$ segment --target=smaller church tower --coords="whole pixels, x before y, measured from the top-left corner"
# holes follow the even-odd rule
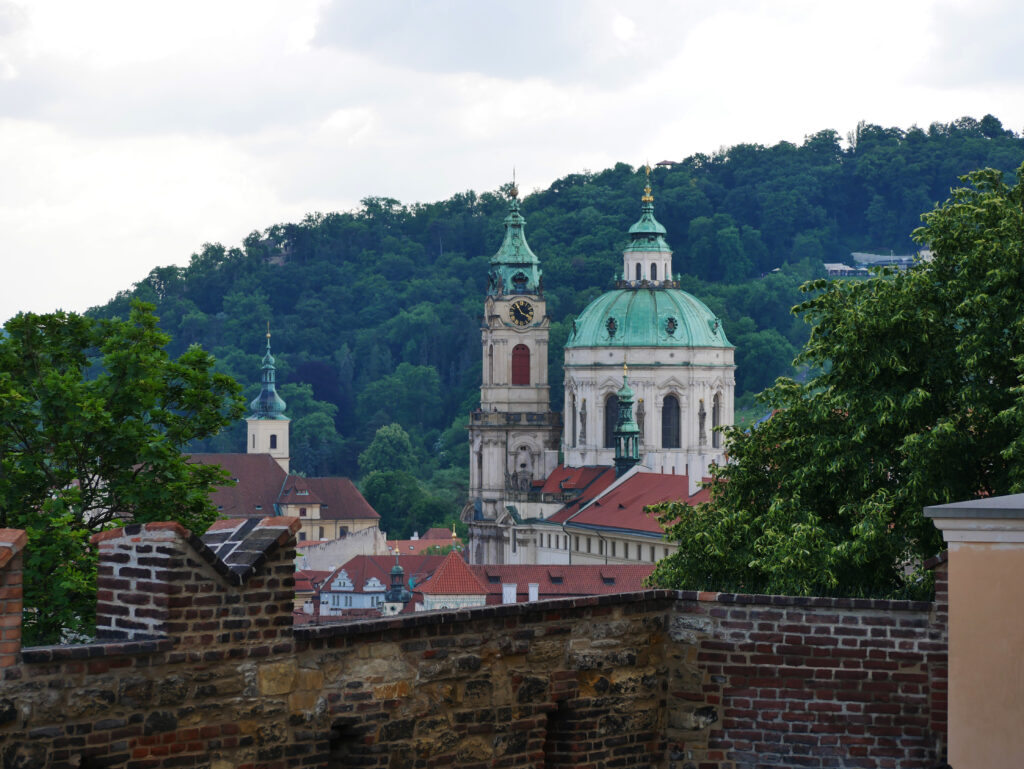
[[[639,462],[639,438],[640,430],[633,416],[633,392],[628,383],[628,368],[624,363],[623,370],[623,385],[617,392],[618,417],[614,432],[615,444],[615,453],[614,462],[616,470],[616,478],[621,476]]]
[[[247,453],[269,453],[287,473],[289,469],[289,439],[290,419],[284,416],[286,404],[276,391],[276,375],[275,360],[271,353],[269,323],[266,335],[266,352],[262,360],[261,389],[259,394],[249,405],[252,413],[247,419]]]

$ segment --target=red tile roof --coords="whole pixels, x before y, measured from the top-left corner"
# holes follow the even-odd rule
[[[322,500],[320,515],[321,519],[338,520],[363,519],[379,519],[379,515],[369,504],[350,480],[343,477],[315,477],[305,479],[311,492]]]
[[[286,474],[276,460],[268,454],[215,453],[190,454],[191,461],[208,465],[220,464],[236,482],[235,487],[217,487],[210,497],[222,515],[228,517],[269,516],[275,514],[275,503],[320,505],[320,518],[330,520],[379,519],[379,515],[369,504],[350,480],[342,477],[306,478]]]
[[[502,603],[502,583],[516,584],[517,602],[527,602],[530,582],[538,584],[538,600],[566,597],[601,595],[643,590],[643,582],[654,569],[654,563],[640,564],[588,565],[472,565],[468,568],[476,575],[487,591],[487,604]]]
[[[354,591],[361,594],[367,581],[375,577],[387,587],[390,587],[390,572],[395,564],[395,556],[378,556],[360,555],[352,558],[330,573],[322,583],[326,589],[332,584],[337,574],[344,569],[353,583]],[[397,560],[404,571],[405,583],[408,587],[410,577],[415,585],[427,579],[441,563],[446,556],[434,555],[400,555]]]
[[[283,469],[270,454],[253,454],[226,453],[222,454],[191,454],[190,461],[207,465],[221,465],[236,482],[234,487],[219,486],[211,494],[211,500],[222,515],[229,518],[255,516],[263,517],[275,515],[274,505],[287,477]]]
[[[562,476],[567,483],[562,487],[566,489],[571,488],[582,490],[581,495],[550,516],[546,520],[556,523],[563,523],[616,481],[616,477],[614,467],[581,467],[579,468],[565,468],[569,473]],[[560,465],[549,478],[559,471]]]
[[[709,499],[708,489],[700,488],[694,496],[689,494],[689,476],[638,472],[572,516],[567,523],[632,530],[660,534],[662,530],[655,517],[644,512],[644,507],[666,501],[679,500],[692,506]]]
[[[313,570],[296,570],[294,576],[296,593],[303,592],[312,592],[325,582],[326,578],[332,573],[329,571]]]
[[[446,555],[440,566],[435,570],[434,574],[418,587],[419,592],[425,595],[486,595],[487,590],[472,572],[459,553],[452,551]]]

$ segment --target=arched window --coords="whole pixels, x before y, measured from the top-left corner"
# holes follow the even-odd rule
[[[714,429],[721,425],[721,394],[719,393],[713,397],[712,420],[712,444],[714,448],[721,448],[721,434]]]
[[[577,447],[577,424],[576,395],[572,393],[570,397],[571,402],[570,407],[571,417],[570,438],[569,445],[573,447]]]
[[[522,343],[514,347],[512,351],[512,362],[511,385],[530,385],[530,352],[528,347]]]
[[[639,281],[642,279],[642,271],[641,264],[637,263],[635,272],[636,274],[636,280]]]
[[[612,394],[605,399],[604,430],[604,448],[615,448],[615,443],[614,433],[617,422],[618,414],[618,399],[616,395]]]
[[[680,408],[678,398],[671,394],[664,397],[662,412],[662,448],[680,448]]]
[[[492,385],[494,384],[494,370],[493,349],[493,345],[490,345],[488,351],[488,375],[487,384]]]
[[[271,436],[270,434],[270,449],[276,449],[277,447],[277,435],[272,434]]]
[[[651,280],[657,280],[657,265],[653,263],[651,265]]]

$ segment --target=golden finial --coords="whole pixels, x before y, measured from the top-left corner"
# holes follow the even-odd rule
[[[625,362],[623,365],[623,374],[624,378],[629,375],[628,374],[628,366]]]
[[[266,338],[269,340],[271,337],[270,326],[269,319],[267,322],[267,327]]]
[[[646,181],[646,185],[644,189],[644,194],[642,197],[642,202],[646,203],[653,202],[654,198],[653,197],[650,182],[651,167],[648,162],[645,167],[647,180]]]

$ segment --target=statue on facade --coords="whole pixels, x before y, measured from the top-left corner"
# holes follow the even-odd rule
[[[699,446],[704,447],[706,444],[706,434],[705,430],[706,418],[706,412],[704,404],[704,399],[702,398],[699,402],[698,420],[699,426]]]
[[[579,417],[580,419],[580,426],[578,443],[582,446],[586,441],[586,399],[582,399],[582,406]]]
[[[639,399],[636,414],[636,419],[639,429],[639,442],[642,447],[645,443],[645,408],[644,399]]]

